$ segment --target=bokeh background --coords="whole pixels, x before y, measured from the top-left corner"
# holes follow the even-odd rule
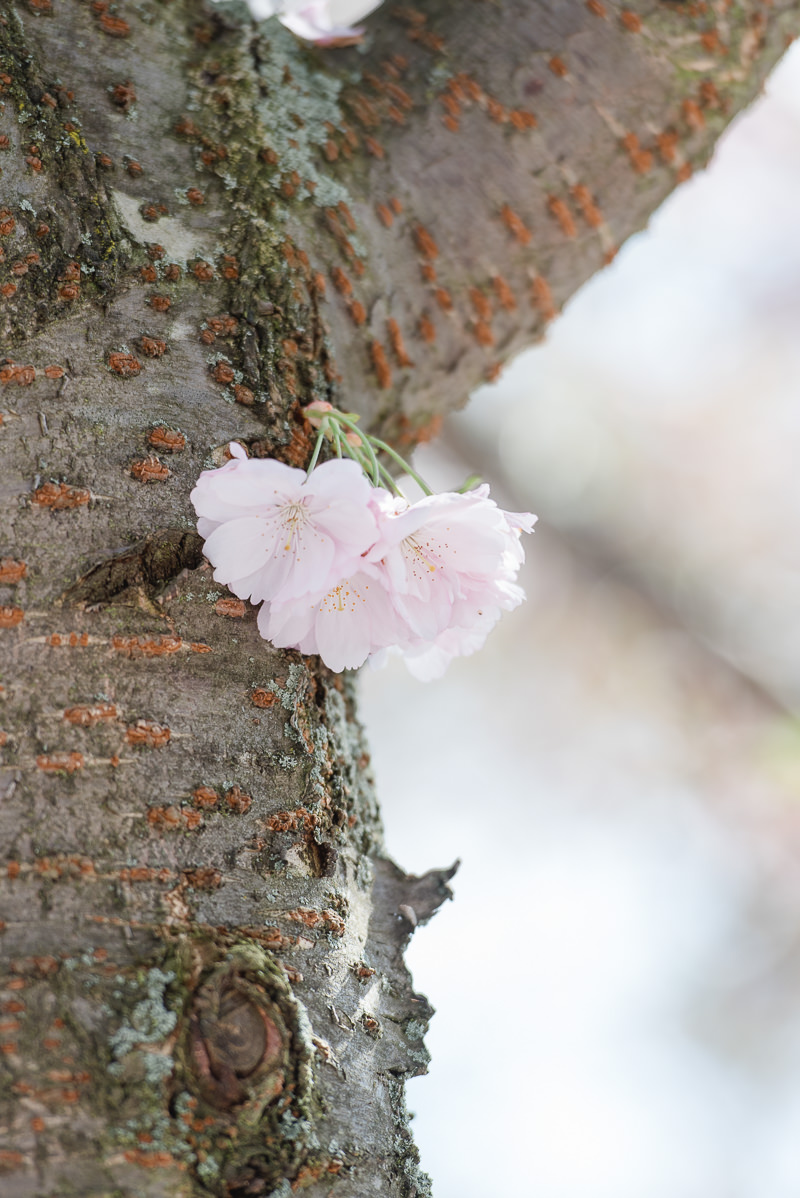
[[[416,985],[439,1009],[428,1036],[432,1071],[408,1087],[416,1135],[437,1198],[794,1198],[800,1195],[800,630],[800,49],[788,52],[760,101],[730,127],[707,170],[682,187],[607,269],[575,296],[540,347],[517,359],[494,386],[482,388],[416,464],[437,488],[457,486],[476,468],[505,506],[539,513],[524,575],[528,604],[505,617],[479,655],[453,664],[442,682],[418,684],[398,661],[362,679],[362,702],[392,855],[412,873],[461,860],[453,902],[415,935],[409,955]]]

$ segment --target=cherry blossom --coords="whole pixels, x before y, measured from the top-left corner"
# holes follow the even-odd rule
[[[231,443],[232,460],[218,470],[203,472],[190,496],[198,515],[198,530],[205,540],[204,553],[214,567],[214,579],[228,586],[239,598],[254,600],[284,600],[325,591],[358,566],[362,556],[374,543],[377,533],[376,517],[369,501],[371,487],[355,461],[335,460],[321,464],[311,474],[270,459],[247,459],[241,447]]]
[[[482,648],[488,636],[500,618],[503,610],[511,610],[524,601],[525,594],[521,587],[503,580],[496,580],[494,584],[489,584],[477,589],[454,605],[452,623],[431,641],[418,640],[402,649],[402,656],[410,673],[422,681],[428,681],[441,677],[455,656],[469,656]]]
[[[520,534],[531,532],[536,518],[528,513],[505,513],[489,496],[489,486],[435,495],[390,446],[356,427],[357,415],[339,412],[322,400],[310,405],[309,418],[319,435],[306,472],[269,459],[251,459],[238,443],[230,443],[231,460],[217,470],[203,471],[191,495],[215,578],[241,598],[262,604],[257,620],[260,634],[275,646],[317,655],[334,671],[357,668],[369,659],[376,664],[391,651],[401,652],[412,674],[425,679],[438,677],[455,656],[468,655],[479,649],[503,612],[519,605],[525,596],[516,581],[524,556]],[[407,502],[378,454],[384,454],[410,472],[426,493],[416,504]],[[324,439],[338,456],[318,465]]]
[[[406,634],[387,588],[385,573],[365,563],[361,570],[342,580],[323,594],[289,602],[264,604],[259,612],[258,623],[260,633],[277,647],[294,648],[305,654],[317,653],[333,671],[360,667],[371,654],[396,643]]]
[[[390,497],[378,499],[382,535],[368,554],[368,561],[381,561],[386,569],[394,604],[415,639],[431,643],[449,627],[469,628],[477,619],[483,607],[504,607],[511,598],[498,586],[514,581],[524,557],[519,531],[532,529],[534,516],[504,513],[488,496],[488,486],[465,494],[452,492],[427,497],[404,509]]]
[[[421,681],[430,681],[440,678],[456,656],[469,656],[481,649],[500,616],[499,608],[481,613],[471,628],[447,628],[431,642],[419,642],[416,646],[405,649],[401,654],[410,673]]]

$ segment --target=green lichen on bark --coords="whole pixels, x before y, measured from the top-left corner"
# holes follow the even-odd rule
[[[17,287],[18,271],[24,268],[26,286],[14,292],[4,291],[2,332],[11,340],[24,340],[39,327],[67,313],[77,298],[106,301],[113,292],[126,265],[126,255],[120,247],[120,229],[83,133],[71,90],[50,73],[46,64],[31,54],[19,17],[10,8],[0,24],[0,72],[9,82],[3,85],[2,100],[15,122],[7,123],[9,143],[3,162],[6,196],[10,196],[12,179],[17,201],[4,207],[0,224],[7,228],[0,240],[6,256],[0,267],[0,281],[5,288]],[[70,287],[77,287],[78,295],[62,294]]]
[[[121,1115],[109,1136],[107,1152],[127,1151],[155,1160],[159,1153],[189,1171],[197,1194],[229,1195],[269,1191],[286,1179],[291,1180],[320,1153],[315,1127],[320,1105],[314,1095],[313,1046],[309,1021],[280,964],[256,942],[223,931],[197,930],[193,936],[171,936],[158,965],[121,975],[110,1000],[119,1004],[122,1017],[107,1037],[116,1108]],[[259,1021],[269,1028],[271,1039],[259,1040]]]
[[[420,1168],[420,1155],[409,1128],[409,1115],[405,1099],[405,1088],[402,1079],[388,1077],[387,1084],[394,1123],[394,1139],[393,1148],[398,1162],[401,1184],[400,1192],[403,1198],[432,1198],[431,1178]]]
[[[304,249],[295,247],[291,234],[293,208],[309,193],[302,188],[292,203],[281,192],[283,175],[269,159],[270,143],[282,136],[281,125],[292,127],[292,109],[302,109],[302,132],[307,135],[313,108],[318,125],[339,113],[333,98],[338,86],[320,73],[316,99],[310,98],[308,87],[295,83],[295,74],[310,84],[315,78],[304,63],[308,53],[280,26],[267,44],[240,5],[220,7],[187,68],[191,86],[184,115],[176,123],[177,136],[192,145],[199,181],[209,190],[208,203],[226,202],[229,223],[219,235],[218,267],[225,282],[228,310],[240,321],[230,351],[208,357],[211,366],[220,361],[233,364],[228,397],[251,405],[264,424],[273,453],[289,442],[294,431],[286,418],[292,402],[330,397],[333,375],[330,350],[319,313],[320,287]]]

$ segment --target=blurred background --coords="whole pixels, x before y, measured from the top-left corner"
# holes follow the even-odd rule
[[[761,100],[731,126],[707,171],[682,187],[607,270],[574,298],[540,347],[516,360],[496,385],[483,388],[416,464],[435,488],[457,487],[473,469],[482,472],[505,507],[537,511],[541,523],[528,543],[527,604],[505,617],[479,655],[455,662],[440,683],[418,684],[398,661],[362,679],[362,705],[386,821],[388,851],[416,874],[461,858],[454,900],[414,937],[409,956],[415,983],[439,1009],[428,1036],[432,1071],[408,1087],[416,1136],[438,1198],[799,1198],[800,1166],[800,594],[800,54],[788,53]]]

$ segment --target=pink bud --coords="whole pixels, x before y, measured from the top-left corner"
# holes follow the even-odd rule
[[[314,400],[304,408],[304,413],[312,426],[317,428],[321,427],[324,416],[320,415],[315,414],[320,413],[324,414],[333,410],[333,405],[325,401],[318,400]]]

